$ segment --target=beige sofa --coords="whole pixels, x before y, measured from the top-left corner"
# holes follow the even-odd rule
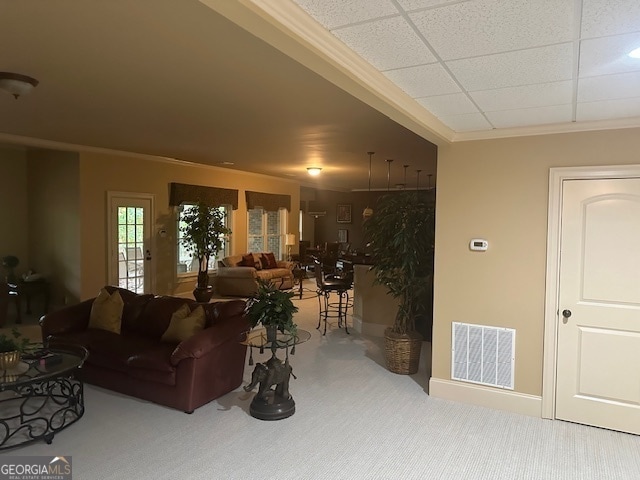
[[[265,260],[267,254],[259,253],[250,253],[252,254],[237,255],[226,257],[219,261],[215,282],[215,289],[218,294],[224,296],[238,296],[247,297],[257,293],[258,279],[268,280],[281,290],[293,288],[294,281],[293,268],[293,262],[285,261],[275,261],[275,266],[269,266]],[[249,261],[249,255],[253,256],[253,262]],[[247,266],[252,262],[254,266]]]

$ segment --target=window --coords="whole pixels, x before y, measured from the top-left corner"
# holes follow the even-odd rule
[[[251,252],[273,252],[277,259],[282,258],[282,254],[284,250],[285,231],[287,210],[283,207],[277,211],[266,211],[262,208],[248,209],[248,250]]]
[[[178,276],[183,276],[197,274],[198,270],[198,259],[191,256],[193,252],[188,252],[182,243],[182,236],[181,227],[185,225],[182,220],[184,214],[192,208],[193,204],[182,204],[179,208],[177,223],[177,272]],[[217,254],[217,258],[210,258],[209,265],[209,271],[212,272],[217,268],[217,262],[224,257],[229,255],[231,250],[231,235],[222,235],[223,243],[222,249]],[[225,226],[228,227],[231,225],[230,216],[233,209],[228,205],[218,207],[225,215]]]

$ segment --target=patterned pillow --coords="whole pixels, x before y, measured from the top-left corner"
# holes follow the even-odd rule
[[[270,269],[274,268],[277,268],[277,262],[273,253],[269,252],[262,255],[266,256],[268,263],[268,267],[266,267]]]
[[[238,264],[238,266],[242,266],[255,267],[255,261],[252,254],[251,253],[247,253],[242,255],[242,259]]]

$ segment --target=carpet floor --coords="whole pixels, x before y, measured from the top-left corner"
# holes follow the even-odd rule
[[[350,335],[332,323],[324,337],[316,328],[318,306],[315,297],[306,291],[303,299],[294,301],[301,308],[295,319],[300,328],[311,331],[311,340],[298,346],[290,360],[297,378],[291,380],[290,389],[296,403],[296,413],[288,419],[270,422],[260,421],[248,415],[252,394],[240,388],[202,407],[190,415],[86,384],[85,389],[86,414],[78,422],[57,434],[51,445],[37,443],[4,452],[13,455],[52,455],[73,457],[74,480],[115,479],[498,479],[633,480],[640,478],[640,437],[559,421],[550,421],[433,398],[428,395],[430,344],[424,343],[420,372],[410,376],[395,375],[384,368],[382,340],[352,331]],[[250,379],[252,367],[245,367],[245,382]],[[255,361],[268,359],[254,350]]]

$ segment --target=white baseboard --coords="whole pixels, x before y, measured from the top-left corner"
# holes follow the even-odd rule
[[[542,397],[515,392],[509,390],[497,389],[463,382],[441,379],[431,377],[429,384],[429,395],[434,397],[506,411],[541,418],[542,416]]]
[[[384,337],[384,332],[389,325],[385,325],[363,322],[361,318],[353,314],[353,329],[358,332],[364,334],[377,337]]]

